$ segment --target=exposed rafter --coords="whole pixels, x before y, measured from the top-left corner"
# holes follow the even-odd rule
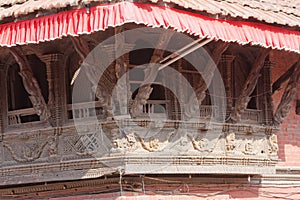
[[[23,84],[26,91],[28,92],[31,103],[38,116],[40,116],[41,121],[48,121],[51,115],[47,107],[47,105],[43,96],[39,85],[37,81],[32,72],[29,62],[27,58],[24,54],[21,48],[22,47],[15,47],[9,49],[10,53],[12,54],[19,66],[20,70],[19,74],[22,78]]]
[[[235,106],[231,114],[231,120],[234,122],[240,122],[241,118],[241,114],[246,108],[251,98],[250,97],[251,94],[257,85],[258,79],[260,76],[260,72],[264,65],[265,60],[271,50],[272,49],[262,49],[260,53],[257,57],[244,85],[240,95],[235,104]]]
[[[295,97],[296,95],[298,83],[300,75],[300,58],[295,65],[295,66],[294,70],[290,77],[289,81],[282,96],[281,100],[276,110],[274,117],[274,124],[277,126],[281,124],[288,113],[291,107],[291,105],[290,104]]]

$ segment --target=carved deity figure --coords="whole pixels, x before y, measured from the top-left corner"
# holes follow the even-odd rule
[[[141,137],[138,137],[139,140],[141,144],[142,148],[150,152],[157,151],[159,146],[159,140],[156,138],[151,138],[148,145],[147,144]]]
[[[235,148],[236,147],[235,142],[235,133],[231,132],[233,133],[229,133],[226,137],[226,152],[232,152]]]
[[[276,154],[278,150],[278,146],[277,135],[273,134],[270,136],[269,135],[268,142],[269,147],[268,151],[269,149],[269,154]]]
[[[254,155],[255,153],[253,147],[253,141],[249,141],[245,144],[245,148],[243,152],[243,153],[247,155]]]
[[[137,140],[136,139],[135,134],[134,132],[130,132],[126,137],[120,138],[122,139],[117,138],[113,140],[113,143],[116,149],[122,150],[129,149],[127,150],[132,150],[136,149]]]

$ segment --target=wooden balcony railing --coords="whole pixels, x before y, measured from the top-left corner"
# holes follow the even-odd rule
[[[262,123],[263,121],[263,114],[262,110],[251,109],[247,109],[242,113],[241,118],[243,122],[251,122]]]
[[[68,114],[68,118],[71,119],[75,119],[73,118],[79,119],[83,119],[90,118],[96,116],[100,116],[104,115],[103,109],[102,108],[101,103],[96,101],[97,102],[86,102],[82,103],[68,104],[67,106]]]
[[[16,110],[12,111],[8,111],[8,125],[15,125],[27,123],[38,121],[39,121],[39,117],[36,114],[35,110],[32,108],[27,108],[25,109]]]

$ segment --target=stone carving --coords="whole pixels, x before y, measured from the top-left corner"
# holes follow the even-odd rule
[[[235,134],[236,133],[233,132],[229,133],[226,137],[226,153],[229,153],[233,151],[233,149],[234,151],[236,147],[235,140]]]
[[[209,140],[205,138],[203,138],[199,140],[198,141],[193,138],[192,136],[188,135],[188,136],[191,140],[193,147],[195,150],[203,152],[203,151],[212,152],[213,149],[211,148],[209,148]]]
[[[268,141],[268,146],[269,144],[268,148],[269,152],[270,155],[274,155],[274,154],[276,155],[278,150],[278,146],[277,135],[273,134],[269,136]]]

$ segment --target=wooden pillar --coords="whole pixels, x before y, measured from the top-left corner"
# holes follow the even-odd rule
[[[65,121],[66,117],[66,103],[65,80],[65,76],[64,68],[62,65],[62,55],[57,53],[55,54],[46,54],[41,56],[40,59],[46,64],[48,87],[49,92],[48,93],[48,100],[47,104],[50,110],[52,118],[52,122],[54,126],[62,126]]]
[[[128,113],[128,109],[129,101],[128,94],[130,90],[128,90],[129,88],[127,82],[128,79],[126,77],[120,78],[126,73],[127,69],[127,65],[125,55],[122,55],[123,52],[125,47],[125,34],[122,33],[123,29],[123,26],[119,27],[115,27],[115,35],[117,35],[117,37],[115,37],[115,49],[116,55],[120,55],[120,56],[116,58],[115,65],[115,71],[116,79],[118,80],[118,84],[117,84],[115,89],[116,91],[116,99],[114,100],[117,106],[117,110],[121,112],[116,114],[127,115]]]
[[[229,117],[232,110],[233,104],[233,94],[232,73],[232,64],[235,58],[235,56],[231,55],[222,55],[219,66],[220,73],[222,76],[223,81],[225,89],[226,99],[226,113],[225,117],[226,119]],[[213,84],[217,87],[218,87],[218,84]],[[218,94],[216,94],[216,97],[218,97]],[[213,91],[219,91],[217,90],[213,89],[215,90]],[[224,113],[220,113],[218,114],[222,114]],[[221,101],[222,103],[222,98]]]
[[[264,119],[262,120],[263,124],[267,125],[271,125],[273,122],[273,106],[271,80],[270,72],[272,64],[273,63],[269,61],[265,61],[264,66],[262,70],[262,77],[259,81],[258,83],[260,87],[258,87],[258,95],[259,93],[258,100],[258,109],[263,111],[262,116],[260,116]]]
[[[1,103],[0,110],[0,131],[1,135],[0,137],[0,141],[2,141],[2,136],[5,130],[5,128],[7,125],[7,115],[6,117],[7,109],[8,109],[6,105],[6,79],[5,72],[3,67],[1,64],[0,69],[0,89],[1,87],[0,94],[0,105]]]

